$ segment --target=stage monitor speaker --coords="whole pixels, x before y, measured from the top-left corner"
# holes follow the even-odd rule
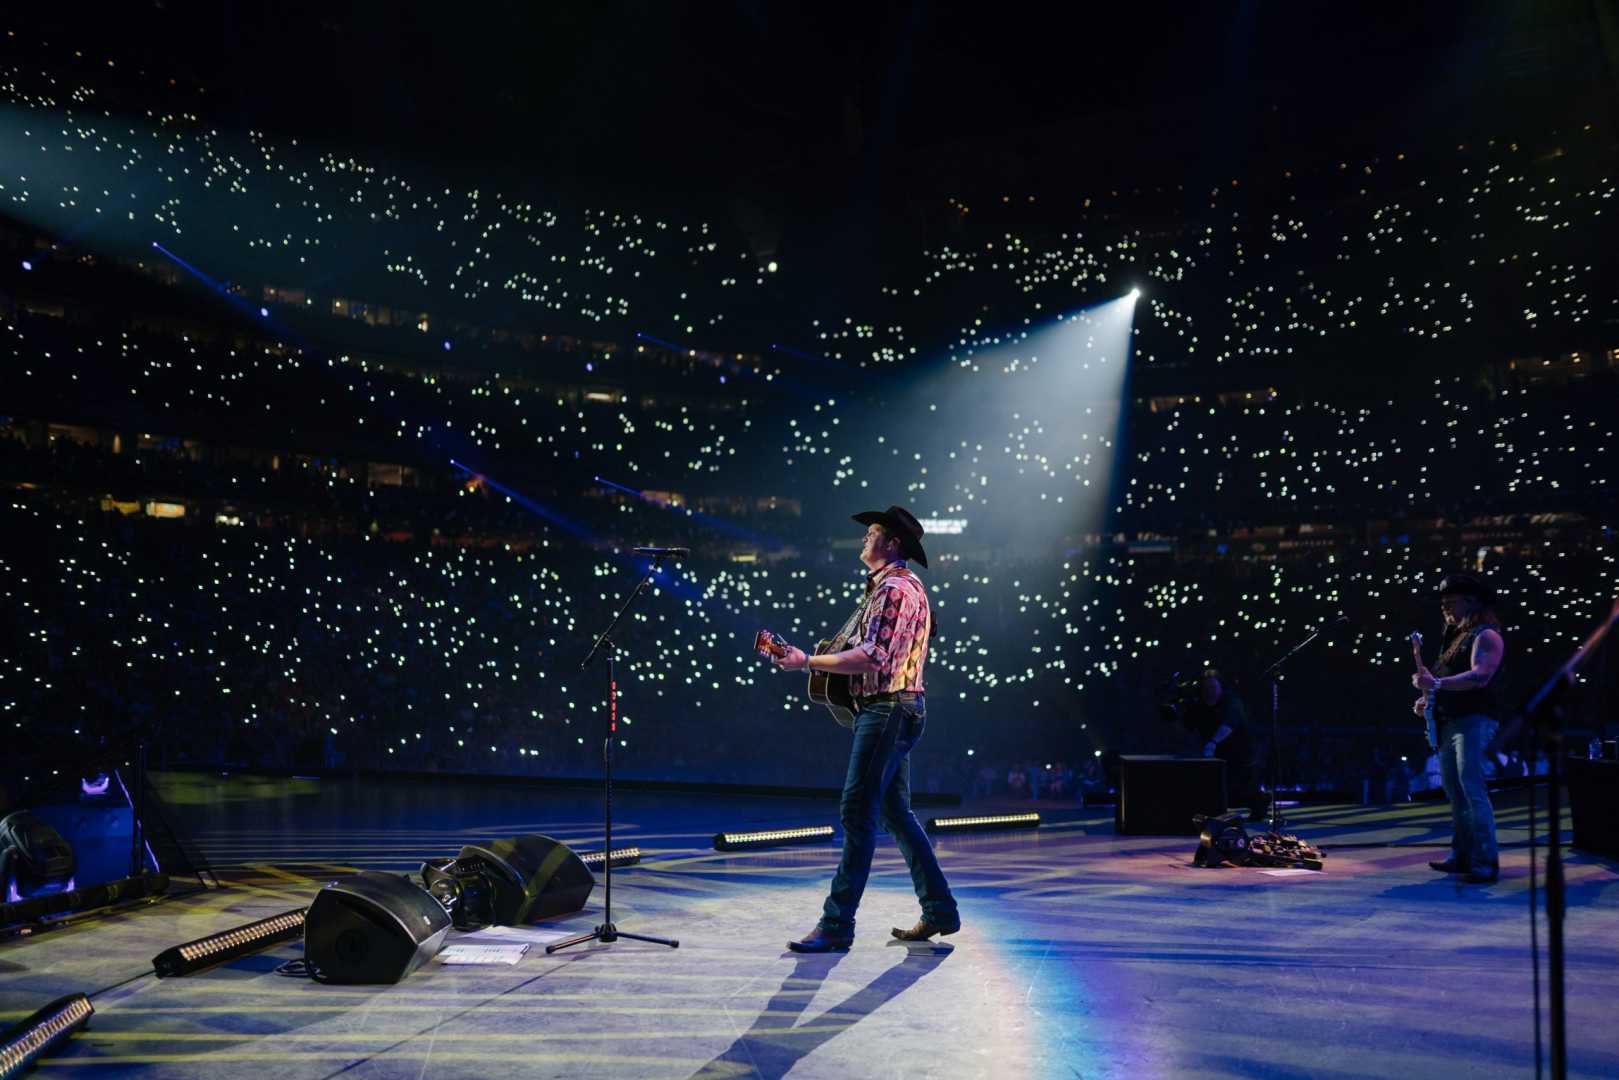
[[[1565,762],[1569,809],[1573,833],[1572,846],[1588,853],[1619,859],[1619,761],[1569,758]]]
[[[477,844],[468,844],[461,849],[460,859],[479,859],[489,865],[494,886],[494,917],[498,925],[520,925],[579,911],[584,907],[595,884],[594,874],[574,852],[561,842],[543,835],[531,834]]]
[[[1156,755],[1122,755],[1120,759],[1119,794],[1116,806],[1116,833],[1123,835],[1158,835],[1199,836],[1202,828],[1194,820],[1198,815],[1217,816],[1228,811],[1225,762],[1217,758],[1191,758]]]
[[[306,914],[304,927],[305,959],[322,982],[345,984],[387,984],[396,983],[438,953],[451,927],[450,916],[430,894],[400,876],[374,871],[364,871],[329,882],[315,897]]]

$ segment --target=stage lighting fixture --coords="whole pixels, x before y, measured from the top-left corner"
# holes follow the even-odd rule
[[[1142,294],[1140,288],[1137,287],[1130,290],[1128,297],[1131,301],[1135,301],[1139,299]]]
[[[995,831],[1009,829],[1038,828],[1042,822],[1037,812],[1022,813],[952,817],[938,817],[930,819],[928,826],[931,831],[942,832]]]
[[[154,958],[153,966],[159,978],[191,974],[262,950],[275,944],[302,936],[307,908],[299,908],[165,950]]]
[[[31,271],[35,268],[30,260],[22,260],[21,265],[22,270],[27,271]]]
[[[713,848],[718,851],[729,851],[820,842],[833,839],[834,829],[829,825],[808,827],[751,832],[729,832],[717,834],[713,837]]]
[[[496,924],[494,887],[486,875],[484,864],[478,860],[445,859],[424,862],[421,872],[422,887],[448,911],[455,928],[465,932]]]
[[[0,938],[26,935],[70,925],[78,919],[99,909],[141,900],[151,902],[168,890],[170,880],[167,874],[149,872],[140,876],[8,902],[0,903]]]
[[[638,845],[624,848],[614,849],[610,854],[610,866],[615,869],[636,864],[640,861],[641,853]],[[579,855],[582,862],[593,871],[600,870],[604,862],[604,852],[590,852]]]
[[[1249,840],[1243,824],[1246,813],[1232,812],[1221,815],[1195,815],[1192,822],[1201,828],[1199,847],[1193,857],[1194,866],[1216,868],[1227,862],[1239,866],[1247,863]]]
[[[0,1042],[0,1080],[10,1080],[26,1071],[34,1062],[84,1024],[95,1011],[86,995],[79,993],[57,999],[11,1028]]]

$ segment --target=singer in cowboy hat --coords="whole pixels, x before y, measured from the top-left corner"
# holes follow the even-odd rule
[[[1439,728],[1439,757],[1443,787],[1450,803],[1453,819],[1452,851],[1448,859],[1429,863],[1438,872],[1458,874],[1469,884],[1491,884],[1499,877],[1496,829],[1485,776],[1486,750],[1497,730],[1502,710],[1500,669],[1505,650],[1501,623],[1494,612],[1494,591],[1476,575],[1459,572],[1445,575],[1437,589],[1445,631],[1438,658],[1431,671],[1421,669],[1411,680],[1418,691],[1434,691]],[[1418,698],[1413,708],[1420,716],[1424,699]]]
[[[886,510],[859,513],[852,520],[866,527],[860,558],[867,571],[866,599],[849,648],[837,653],[809,656],[793,647],[775,661],[785,671],[813,670],[850,675],[856,707],[852,747],[840,807],[844,839],[842,856],[817,926],[805,938],[788,943],[798,953],[848,950],[854,940],[855,914],[870,874],[879,819],[894,838],[909,868],[922,913],[914,927],[890,931],[899,940],[916,941],[956,932],[961,927],[957,906],[926,834],[910,806],[910,752],[922,737],[926,719],[923,673],[932,624],[925,588],[909,564],[927,567],[921,523],[904,507],[891,506]]]

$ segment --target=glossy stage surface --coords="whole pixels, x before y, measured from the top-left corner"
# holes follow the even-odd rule
[[[187,775],[159,781],[230,887],[0,946],[0,1004],[8,1024],[59,994],[97,990],[93,1025],[41,1066],[41,1075],[228,1077],[1224,1077],[1528,1077],[1534,1068],[1526,810],[1502,807],[1503,877],[1494,887],[1466,887],[1427,869],[1449,834],[1444,804],[1295,810],[1294,831],[1330,847],[1325,872],[1275,875],[1252,869],[1194,869],[1191,838],[1115,837],[1110,811],[1030,803],[966,809],[1040,809],[1048,823],[1038,831],[939,837],[936,848],[961,902],[964,929],[942,943],[908,946],[889,940],[889,926],[909,926],[918,915],[908,876],[890,839],[883,836],[852,952],[800,957],[783,946],[812,928],[839,850],[832,844],[727,855],[710,850],[713,832],[835,822],[834,801],[619,792],[617,839],[642,847],[643,863],[614,874],[614,917],[621,930],[680,938],[678,951],[624,940],[545,956],[542,944],[600,921],[601,888],[585,911],[543,927],[451,937],[533,943],[515,967],[427,965],[395,986],[342,987],[283,977],[274,968],[302,954],[297,941],[198,975],[160,980],[147,973],[155,953],[184,941],[306,904],[321,881],[352,868],[410,871],[471,841],[539,831],[588,849],[600,846],[600,792],[500,786],[447,778],[428,782],[320,781]],[[1619,873],[1613,863],[1573,853],[1568,864],[1568,995],[1572,1073],[1587,1077],[1619,1076]]]

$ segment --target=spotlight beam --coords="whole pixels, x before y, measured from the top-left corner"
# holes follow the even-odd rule
[[[759,534],[724,519],[685,507],[681,507],[635,488],[620,484],[598,475],[593,480],[599,485],[637,498],[651,505],[688,518],[737,539],[777,549],[783,546],[779,538]]]

